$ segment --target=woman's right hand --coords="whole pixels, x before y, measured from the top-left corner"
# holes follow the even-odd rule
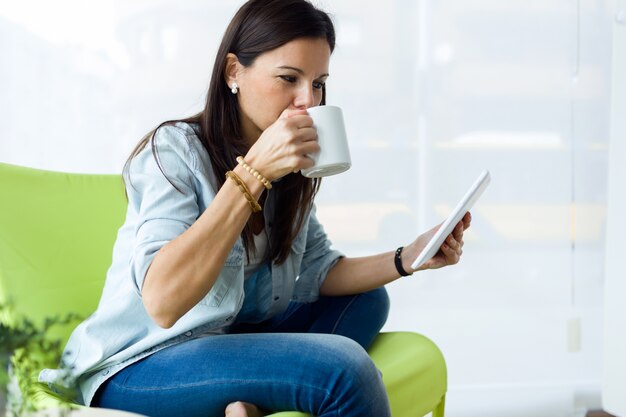
[[[278,119],[263,132],[245,156],[245,161],[265,176],[269,181],[273,181],[293,172],[312,167],[315,163],[308,155],[319,152],[320,148],[317,141],[317,133],[313,125],[313,121],[305,109],[290,110],[286,109],[281,114]]]

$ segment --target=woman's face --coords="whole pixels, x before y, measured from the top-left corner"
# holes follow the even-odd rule
[[[328,76],[328,69],[331,52],[328,42],[322,38],[300,38],[292,41],[278,48],[259,55],[251,66],[243,67],[231,54],[226,73],[229,86],[235,81],[239,87],[238,98],[241,114],[243,132],[247,140],[251,143],[255,142],[263,131],[278,119],[284,109],[306,109],[320,104],[322,99],[322,88]]]

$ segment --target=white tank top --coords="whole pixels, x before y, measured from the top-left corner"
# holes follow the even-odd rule
[[[262,232],[257,235],[253,235],[256,251],[251,254],[249,262],[246,263],[248,257],[244,255],[244,277],[247,278],[258,268],[263,261],[267,251],[268,247],[268,238],[265,227]]]

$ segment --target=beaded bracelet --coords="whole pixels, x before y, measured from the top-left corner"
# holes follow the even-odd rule
[[[262,208],[258,202],[254,198],[247,187],[244,182],[234,171],[229,171],[226,173],[226,177],[229,178],[235,182],[243,194],[250,205],[253,212],[258,212],[262,210]]]
[[[246,163],[243,157],[239,155],[236,159],[238,163],[244,167],[249,173],[261,182],[264,186],[268,190],[272,188],[272,184],[261,174],[256,170]]]

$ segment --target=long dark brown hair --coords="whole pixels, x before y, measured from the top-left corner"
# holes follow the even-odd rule
[[[161,171],[166,178],[159,161],[155,135],[159,128],[179,122],[193,123],[199,126],[199,138],[210,156],[218,190],[225,183],[225,173],[237,165],[236,156],[247,154],[248,146],[241,133],[240,112],[237,97],[230,92],[225,80],[226,59],[229,52],[235,54],[242,65],[249,68],[258,56],[299,38],[317,38],[326,39],[332,52],[335,46],[335,33],[333,24],[327,13],[316,8],[306,0],[250,0],[239,9],[226,30],[215,59],[205,107],[200,113],[188,118],[163,122],[141,140],[129,157],[124,167],[124,173],[128,174],[131,162],[150,141],[153,155]],[[272,229],[269,235],[269,250],[266,258],[280,264],[286,260],[295,237],[301,229],[320,185],[320,179],[307,179],[299,173],[287,175],[274,184],[272,191],[275,195],[275,210]],[[242,239],[248,255],[255,249],[252,230],[248,222],[242,232]],[[327,92],[323,86],[321,105],[325,104]]]

